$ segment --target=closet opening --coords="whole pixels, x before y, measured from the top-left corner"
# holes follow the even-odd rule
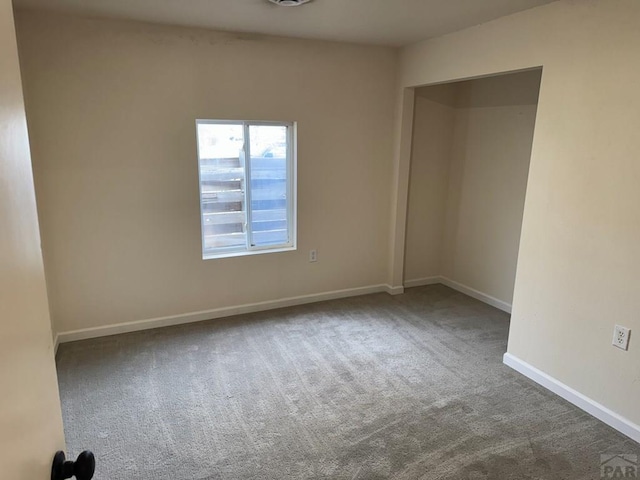
[[[442,283],[509,312],[512,303],[522,222],[542,70],[537,69],[470,80],[415,88],[415,100],[408,199],[403,282],[405,287]]]

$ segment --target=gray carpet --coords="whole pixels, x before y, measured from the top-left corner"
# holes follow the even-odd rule
[[[398,297],[379,294],[61,345],[57,359],[68,451],[74,455],[87,447],[97,454],[96,480],[312,479],[599,479],[600,453],[640,453],[640,446],[501,364],[507,341],[508,315],[440,285],[412,289]]]

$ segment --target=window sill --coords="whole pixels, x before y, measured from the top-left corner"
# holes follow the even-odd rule
[[[203,260],[210,260],[228,258],[249,256],[265,254],[274,253],[279,253],[293,251],[297,250],[297,246],[291,246],[289,247],[282,247],[269,249],[236,251],[216,254],[206,255],[203,256]]]

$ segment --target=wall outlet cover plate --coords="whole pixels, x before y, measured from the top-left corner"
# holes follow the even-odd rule
[[[612,343],[614,346],[626,351],[628,348],[629,343],[630,331],[628,328],[619,325],[615,325],[614,330],[614,334]]]

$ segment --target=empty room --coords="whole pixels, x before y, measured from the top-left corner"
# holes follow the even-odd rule
[[[640,327],[640,89],[640,3],[636,0],[290,0],[0,0],[0,386],[1,479],[203,480],[208,479],[561,479],[638,478],[640,445],[640,349],[634,335]]]

